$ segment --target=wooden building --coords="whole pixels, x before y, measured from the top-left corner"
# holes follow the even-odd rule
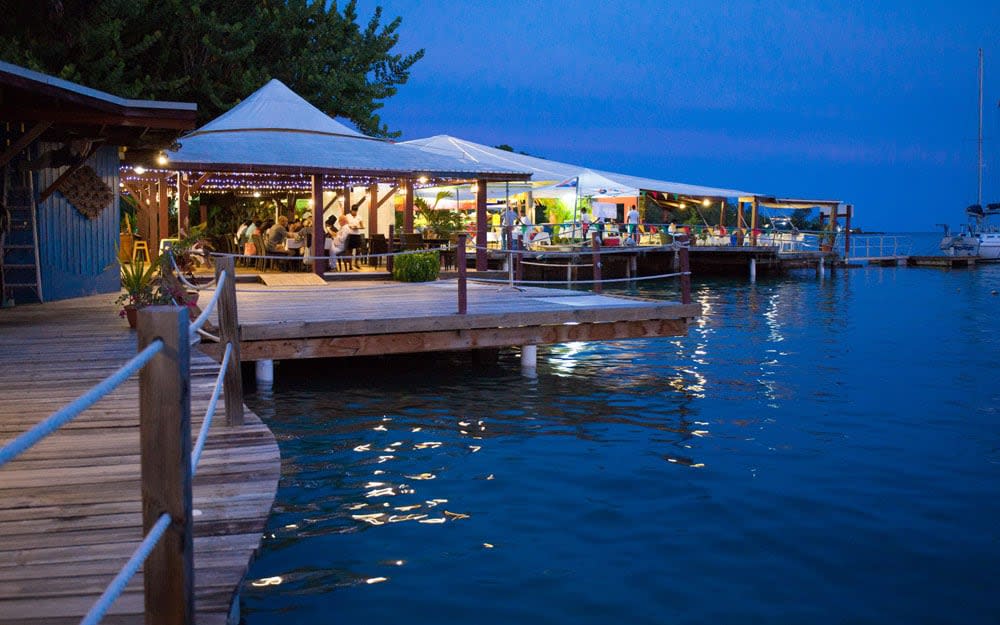
[[[155,151],[170,148],[180,133],[195,126],[196,104],[126,99],[0,61],[0,239],[0,280],[4,304],[57,300],[93,294],[117,292],[120,288],[118,254],[120,225],[119,206],[119,168],[124,151]]]

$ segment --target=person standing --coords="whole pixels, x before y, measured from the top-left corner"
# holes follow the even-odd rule
[[[588,235],[591,225],[591,218],[588,212],[586,207],[581,208],[581,214],[582,232],[584,240],[587,240]]]
[[[626,219],[627,233],[635,239],[640,217],[639,213],[635,205],[632,205],[628,211]]]
[[[358,215],[359,203],[351,206],[349,215],[347,215],[347,225],[349,232],[347,243],[348,265],[352,264],[355,269],[361,270],[360,259],[360,255],[363,242],[364,232],[364,225],[363,221]]]
[[[529,243],[533,230],[533,222],[530,216],[525,209],[519,219],[519,223],[521,224],[521,238],[522,242],[521,249],[525,249]]]
[[[503,249],[511,249],[512,232],[518,218],[516,213],[512,206],[508,205],[504,212],[501,220],[502,234]]]

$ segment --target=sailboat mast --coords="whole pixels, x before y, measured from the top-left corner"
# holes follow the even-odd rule
[[[982,189],[983,167],[983,77],[984,70],[983,65],[983,50],[981,47],[978,51],[979,62],[978,67],[979,72],[978,75],[979,96],[978,105],[978,142],[977,193],[977,204],[982,206]]]

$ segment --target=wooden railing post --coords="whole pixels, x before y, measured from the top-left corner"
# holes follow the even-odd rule
[[[219,337],[223,355],[228,342],[233,344],[229,365],[224,375],[224,385],[223,392],[226,414],[226,422],[228,426],[236,426],[244,424],[242,381],[240,351],[240,342],[235,284],[235,270],[233,257],[217,257],[216,268],[216,279],[225,270],[226,276],[218,302]]]
[[[388,250],[389,254],[386,258],[386,267],[388,272],[392,274],[393,270],[394,248],[395,250],[394,235],[394,225],[390,224],[388,228],[389,233],[388,238]]]
[[[157,339],[163,340],[164,347],[139,373],[139,406],[143,531],[145,536],[163,513],[171,515],[172,523],[144,564],[145,622],[149,625],[190,625],[194,620],[194,569],[193,565],[190,391],[190,351],[188,311],[186,307],[153,306],[139,310],[137,328],[138,347],[140,351]]]
[[[678,251],[681,275],[680,277],[682,304],[691,304],[691,291],[690,268],[688,243],[689,237],[685,236],[680,236],[675,238],[681,245]]]
[[[467,234],[462,233],[457,236],[456,260],[458,275],[458,314],[467,314],[467,273],[466,248]]]
[[[515,270],[515,280],[519,282],[523,281],[523,252],[524,244],[522,238],[513,239],[514,254],[513,259]]]
[[[592,258],[593,268],[594,292],[598,293],[602,293],[602,288],[600,243],[597,231],[591,233],[592,241]]]

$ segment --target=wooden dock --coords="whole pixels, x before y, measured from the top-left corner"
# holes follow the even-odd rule
[[[470,280],[468,287],[468,314],[457,315],[457,280],[415,284],[376,282],[333,282],[320,287],[280,288],[243,284],[237,286],[242,361],[337,357],[442,351],[597,340],[686,335],[688,319],[700,315],[700,306],[548,288],[526,287],[515,289],[496,283],[477,283]]]
[[[909,256],[906,260],[906,266],[923,267],[965,268],[977,266],[976,265],[980,257],[968,256]]]
[[[77,623],[134,551],[142,536],[139,465],[138,385],[135,376],[81,416],[0,470],[0,624]],[[0,442],[8,441],[82,394],[136,353],[136,335],[115,312],[110,295],[99,296],[0,310],[0,374],[5,384],[0,399]],[[220,625],[227,622],[240,584],[258,544],[275,495],[280,469],[279,451],[272,433],[248,410],[244,426],[230,427],[216,414],[193,487],[196,615],[199,624]],[[192,350],[192,432],[199,430],[219,365]],[[141,570],[106,616],[103,623],[144,623]]]

